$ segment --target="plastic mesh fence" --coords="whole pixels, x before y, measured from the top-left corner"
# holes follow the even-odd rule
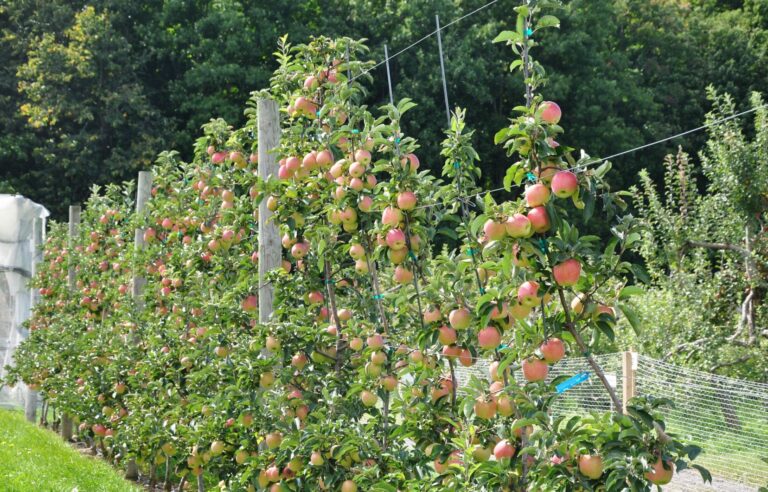
[[[687,471],[675,475],[675,480],[663,490],[687,492],[710,491],[730,492],[757,491],[761,486],[768,487],[768,464],[762,458],[768,457],[768,384],[732,379],[673,365],[647,357],[635,355],[633,362],[635,370],[636,394],[670,398],[676,406],[665,411],[667,430],[703,447],[704,451],[696,461],[709,469],[713,476],[713,484],[704,485],[697,471]],[[611,401],[598,379],[594,376],[585,358],[566,358],[551,368],[550,379],[562,375],[570,376],[586,371],[591,373],[589,379],[569,389],[560,396],[552,409],[555,414],[570,414],[613,410]],[[623,379],[621,353],[595,356],[621,399]],[[467,383],[472,376],[488,381],[490,360],[480,359],[471,368],[457,367],[459,387]],[[515,380],[522,381],[522,375],[518,372],[514,373]]]

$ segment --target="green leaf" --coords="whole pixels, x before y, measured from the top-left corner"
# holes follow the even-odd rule
[[[629,306],[625,304],[619,304],[619,308],[624,315],[627,319],[635,334],[639,336],[641,332],[641,324],[638,316],[634,310]]]
[[[496,36],[492,42],[494,43],[512,41],[517,41],[521,39],[520,34],[514,31],[503,31],[498,35]]]
[[[560,21],[557,17],[550,15],[543,15],[539,20],[536,25],[536,29],[540,29],[550,27],[555,27],[560,28]]]
[[[705,483],[712,483],[712,477],[710,473],[707,469],[700,465],[695,464],[691,466],[698,470],[702,478]]]
[[[504,128],[500,129],[495,135],[494,137],[494,141],[495,145],[500,143],[506,139],[509,133],[509,128]]]
[[[626,286],[622,289],[619,294],[619,299],[625,299],[634,296],[641,295],[645,293],[645,289],[639,286],[635,285],[629,285],[631,286]]]

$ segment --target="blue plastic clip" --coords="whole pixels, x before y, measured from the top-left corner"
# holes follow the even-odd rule
[[[377,294],[373,296],[373,299],[378,300],[383,299],[383,294]]]
[[[396,139],[394,140],[396,144],[399,144],[401,140],[399,137],[398,138],[394,138]]]
[[[530,172],[529,171],[526,175],[527,179],[531,182],[535,182],[536,180],[536,178],[534,174]]]
[[[547,243],[545,239],[543,238],[541,238],[539,242],[540,250],[544,253],[546,254],[547,252]]]
[[[589,378],[589,372],[581,372],[564,381],[556,386],[556,390],[558,394],[563,393],[569,389],[585,381]]]
[[[531,28],[527,28],[526,27],[525,34],[527,37],[531,37],[533,33],[533,30]]]
[[[357,129],[353,129],[352,132],[354,134],[358,134],[359,132],[359,130]]]
[[[459,169],[460,167],[460,162],[454,162],[453,166],[455,169]]]

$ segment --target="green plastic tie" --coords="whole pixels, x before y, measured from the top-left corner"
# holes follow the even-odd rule
[[[373,296],[374,301],[375,300],[379,300],[383,299],[383,294],[377,294]]]
[[[547,243],[545,239],[543,238],[542,237],[539,241],[540,251],[541,249],[542,253],[547,253]]]
[[[531,182],[535,182],[536,180],[536,178],[534,174],[530,172],[529,171],[526,175],[527,179]]]
[[[409,250],[408,255],[412,260],[417,261],[417,257],[415,255],[411,250],[410,252]]]
[[[354,134],[358,134],[359,132],[359,130],[357,129],[353,129],[352,132]]]
[[[453,166],[455,169],[459,169],[460,167],[460,162],[454,162]]]
[[[467,249],[467,254],[470,256],[474,256],[474,255],[476,251],[474,249],[470,248]]]
[[[395,143],[398,144],[399,144],[401,140],[398,136],[398,138],[395,138]]]
[[[484,288],[482,287],[480,287],[479,291],[481,295],[484,295],[486,292]]]

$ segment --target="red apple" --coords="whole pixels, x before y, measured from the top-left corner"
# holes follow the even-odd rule
[[[493,399],[489,400],[482,396],[477,398],[474,407],[474,411],[477,416],[482,419],[491,419],[495,417],[497,410],[497,404]]]
[[[446,346],[454,344],[457,340],[457,334],[454,329],[447,326],[442,326],[439,330],[438,340],[442,345]]]
[[[542,233],[547,231],[550,229],[551,225],[546,208],[542,206],[539,206],[532,209],[528,212],[527,217],[531,223],[534,232],[538,233]]]
[[[539,108],[541,116],[541,120],[546,123],[551,124],[556,124],[560,121],[561,115],[561,110],[558,104],[554,102],[550,101],[545,101],[540,104]]]
[[[525,196],[526,202],[529,207],[536,207],[544,205],[549,201],[550,195],[550,190],[544,185],[540,183],[535,184],[527,187],[525,191]]]
[[[498,330],[495,327],[489,326],[477,332],[478,342],[480,347],[484,349],[495,349],[500,345],[501,341],[501,336]]]
[[[515,447],[507,440],[505,439],[500,441],[495,445],[493,453],[497,460],[508,458],[512,458],[515,453]]]
[[[527,307],[534,307],[540,303],[538,295],[539,284],[534,281],[525,281],[518,289],[518,302]]]
[[[543,343],[540,348],[545,361],[549,364],[554,364],[563,358],[565,354],[565,345],[559,338],[550,338]]]
[[[465,329],[469,327],[471,322],[471,315],[468,309],[464,308],[459,308],[452,310],[449,314],[449,322],[452,327],[457,330],[461,330]]]
[[[577,260],[572,258],[564,261],[553,267],[553,276],[557,284],[566,287],[574,286],[578,281],[581,273],[581,263]]]
[[[504,223],[494,221],[493,219],[488,219],[485,223],[483,229],[485,236],[489,239],[487,240],[496,241],[503,239],[506,235],[506,228]]]
[[[530,220],[523,214],[518,213],[510,217],[509,217],[505,224],[506,234],[513,238],[523,238],[530,237],[533,232]]]
[[[545,380],[548,374],[549,367],[545,361],[534,357],[523,360],[522,367],[523,375],[526,380],[530,382],[537,382]]]
[[[665,485],[670,483],[673,477],[675,470],[675,464],[670,460],[663,462],[660,457],[652,466],[650,471],[646,472],[644,475],[647,480],[656,485]]]
[[[579,470],[582,474],[591,479],[598,479],[602,475],[603,469],[603,462],[601,457],[597,455],[580,455],[578,462]]]
[[[400,250],[404,248],[406,244],[406,238],[404,233],[399,229],[392,229],[386,233],[386,240],[387,246],[391,249],[396,250]]]
[[[398,227],[403,218],[401,210],[395,207],[389,206],[384,209],[382,213],[382,224],[391,227]]]
[[[578,189],[578,179],[575,174],[569,171],[558,171],[553,177],[551,183],[552,192],[559,198],[567,198],[572,196]]]
[[[405,191],[398,194],[397,199],[397,203],[398,207],[402,210],[411,210],[415,207],[417,202],[417,198],[415,194],[411,191]]]

